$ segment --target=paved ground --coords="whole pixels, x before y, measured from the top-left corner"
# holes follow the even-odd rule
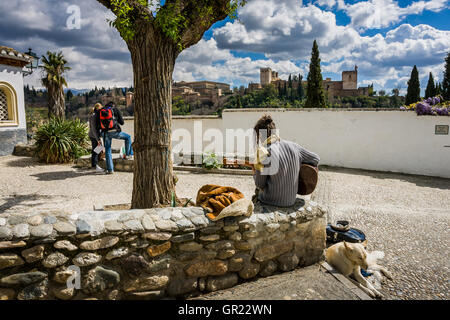
[[[449,256],[450,230],[450,179],[415,176],[344,169],[325,169],[320,172],[319,186],[313,196],[317,202],[329,207],[331,221],[342,219],[350,220],[352,226],[362,229],[366,233],[369,243],[368,249],[385,251],[386,257],[382,262],[393,274],[395,280],[386,283],[381,290],[388,299],[450,299]],[[7,211],[46,211],[56,209],[84,211],[93,209],[93,205],[117,204],[130,202],[132,186],[132,174],[117,172],[112,176],[101,175],[83,170],[79,170],[67,165],[42,165],[29,158],[7,156],[0,159],[0,213]],[[202,185],[209,183],[234,186],[250,197],[254,190],[252,178],[248,176],[207,175],[178,172],[179,181],[176,188],[178,196],[195,198],[196,192]],[[281,281],[290,275],[278,275]],[[295,291],[285,293],[291,296]]]
[[[300,268],[290,272],[275,275],[265,278],[261,278],[255,281],[246,282],[232,288],[211,293],[195,298],[197,300],[358,300],[359,298],[342,283],[338,281],[329,273],[316,264],[305,268]]]

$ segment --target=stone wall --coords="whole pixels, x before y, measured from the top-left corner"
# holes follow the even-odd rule
[[[30,157],[34,157],[36,152],[36,146],[33,144],[20,143],[16,145],[15,146],[12,154],[16,156],[23,156]]]
[[[22,143],[26,143],[27,141],[27,136],[26,129],[15,129],[11,130],[4,130],[0,131],[0,156],[11,155],[13,152],[16,144]]]
[[[184,297],[227,288],[246,280],[292,270],[296,267],[310,265],[322,258],[326,239],[324,210],[314,203],[298,199],[295,206],[283,209],[267,206],[255,205],[255,213],[248,218],[240,217],[229,217],[217,222],[210,222],[205,216],[202,208],[168,208],[120,211],[95,211],[71,214],[55,212],[43,214],[20,214],[0,215],[0,299],[18,299],[22,300],[39,299],[160,299],[166,297]],[[75,288],[68,287],[67,282],[74,284]]]

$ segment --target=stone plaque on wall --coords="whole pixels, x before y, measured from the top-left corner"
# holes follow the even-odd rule
[[[449,133],[449,125],[436,125],[435,128],[435,135],[448,135]]]

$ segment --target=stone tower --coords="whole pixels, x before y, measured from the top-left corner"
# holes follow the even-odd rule
[[[343,71],[342,74],[343,90],[356,90],[357,88],[357,66],[354,67],[356,68],[352,71]]]
[[[272,70],[269,68],[260,68],[260,82],[262,86],[264,86],[270,84],[272,81]]]

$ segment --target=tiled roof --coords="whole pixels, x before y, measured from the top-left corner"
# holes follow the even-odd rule
[[[11,48],[4,46],[0,46],[0,57],[9,59],[22,61],[26,62],[30,62],[31,58],[33,58],[26,54],[25,54]]]

